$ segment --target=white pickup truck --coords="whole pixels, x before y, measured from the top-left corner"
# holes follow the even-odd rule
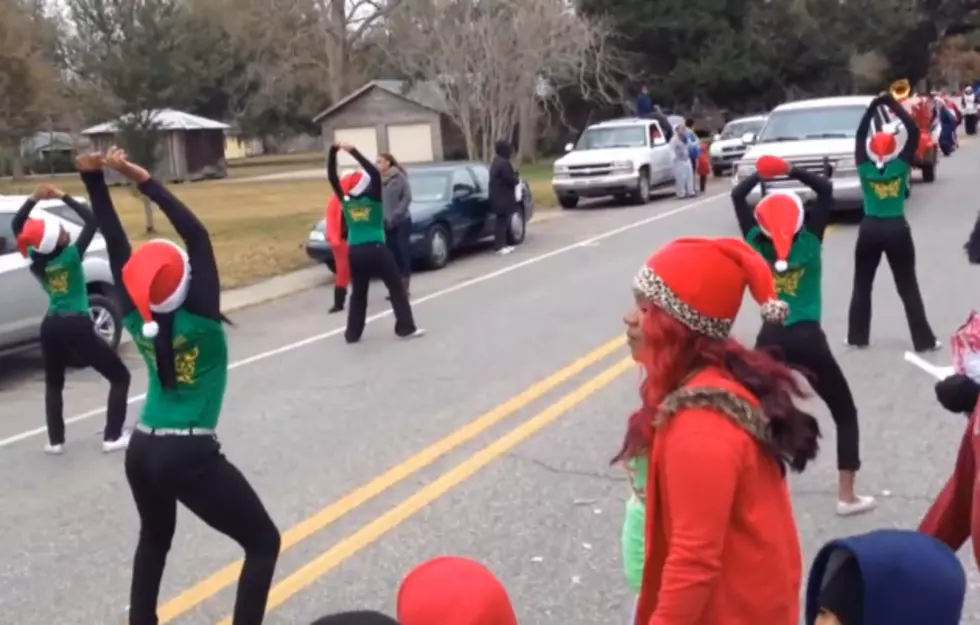
[[[658,119],[627,118],[607,121],[589,126],[575,143],[566,145],[566,155],[555,161],[552,185],[561,207],[570,209],[577,206],[581,198],[615,197],[624,200],[629,199],[640,204],[648,202],[652,188],[673,183],[672,156],[667,141],[668,135]]]

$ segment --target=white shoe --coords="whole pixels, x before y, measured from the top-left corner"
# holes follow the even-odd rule
[[[121,436],[115,440],[111,441],[103,441],[102,448],[104,453],[110,453],[127,449],[130,440],[131,434],[130,432],[124,432]]]
[[[418,328],[411,334],[401,337],[407,339],[419,338],[425,336],[427,332],[424,328]]]
[[[50,444],[50,443],[44,446],[44,453],[51,455],[60,455],[64,453],[64,444]]]
[[[836,514],[843,517],[858,515],[873,510],[876,506],[876,499],[872,496],[863,496],[859,495],[856,501],[852,502],[838,501],[836,507]]]
[[[516,249],[512,246],[508,246],[501,249],[497,252],[497,254],[503,256],[503,255],[507,255],[513,252]]]
[[[943,346],[939,340],[936,340],[934,346],[921,350],[917,350],[921,353],[934,352],[939,350]]]
[[[869,345],[857,345],[853,344],[847,339],[846,338],[843,342],[844,346],[854,349],[867,349]]]

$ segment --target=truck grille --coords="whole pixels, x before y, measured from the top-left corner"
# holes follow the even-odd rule
[[[611,174],[612,170],[612,163],[602,163],[600,164],[578,165],[569,166],[568,170],[571,178],[583,178],[603,176],[607,176]]]
[[[721,150],[725,154],[745,153],[746,149],[743,145],[742,147],[736,146],[732,146],[730,147],[726,147]]]

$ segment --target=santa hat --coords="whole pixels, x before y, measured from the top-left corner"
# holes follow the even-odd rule
[[[889,129],[884,129],[874,133],[867,141],[866,152],[869,158],[880,168],[884,167],[885,163],[894,159],[898,154],[900,150],[896,139],[897,127]]]
[[[22,256],[27,256],[29,248],[33,247],[38,252],[42,254],[49,254],[55,251],[63,228],[57,221],[45,217],[28,219],[17,238],[17,246]]]
[[[517,619],[506,590],[492,572],[480,563],[462,557],[444,556],[432,559],[418,566],[405,577],[398,592],[397,601],[397,617],[400,625],[517,625]]]
[[[788,260],[794,237],[801,229],[804,223],[805,214],[803,202],[799,196],[793,192],[777,191],[764,196],[756,206],[754,210],[755,217],[761,231],[772,241],[776,256],[774,267],[779,273],[788,270]]]
[[[680,238],[666,244],[651,256],[633,281],[637,293],[692,330],[713,338],[727,338],[741,305],[746,287],[760,306],[763,318],[770,323],[782,322],[788,314],[788,305],[777,298],[773,276],[767,262],[741,238]]]
[[[337,613],[321,617],[310,624],[313,625],[399,625],[397,621],[393,618],[380,612],[366,610]]]
[[[357,170],[349,173],[343,176],[340,181],[341,188],[345,195],[344,199],[349,201],[352,196],[355,197],[359,196],[365,192],[370,184],[370,177],[361,170]]]
[[[144,320],[142,332],[146,338],[154,338],[160,329],[152,317],[152,313],[169,313],[175,311],[185,301],[190,282],[190,268],[189,259],[186,252],[176,244],[166,239],[154,239],[143,244],[134,252],[124,267],[122,277],[127,292],[134,306]]]

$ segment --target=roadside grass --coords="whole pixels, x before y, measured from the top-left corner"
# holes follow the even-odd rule
[[[234,288],[311,265],[304,248],[309,232],[314,223],[323,217],[326,201],[332,192],[324,175],[323,179],[298,179],[249,182],[240,180],[233,184],[211,181],[170,185],[171,190],[198,215],[210,231],[222,278],[223,288]],[[155,211],[157,233],[146,235],[142,202],[131,187],[116,186],[109,189],[126,230],[135,242],[157,237],[175,238],[176,234],[160,210]],[[521,166],[520,171],[531,187],[537,209],[546,210],[554,207],[556,202],[550,186],[552,166],[550,160]],[[0,180],[0,194],[28,195],[39,183],[49,182],[70,194],[84,198],[84,187],[76,176],[59,176],[51,178],[31,178],[18,181]],[[280,171],[291,171],[311,168],[311,155],[285,155],[293,159],[289,164],[267,158],[265,164],[237,166],[241,170],[260,171],[268,167],[281,167]],[[263,175],[268,172],[241,175],[240,177]]]

